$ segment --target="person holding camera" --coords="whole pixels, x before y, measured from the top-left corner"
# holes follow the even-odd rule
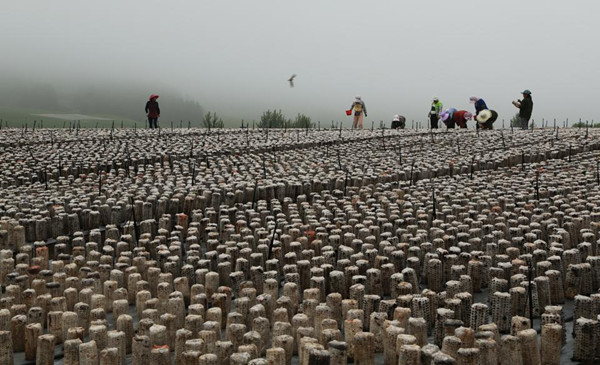
[[[533,102],[531,96],[531,91],[527,89],[522,92],[523,98],[512,102],[515,107],[519,108],[519,118],[521,122],[521,129],[525,130],[528,129],[528,123],[532,113],[533,106]]]

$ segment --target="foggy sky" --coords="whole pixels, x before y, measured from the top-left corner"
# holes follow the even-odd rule
[[[529,0],[475,1],[466,0],[394,1],[315,0],[295,1],[276,0],[158,1],[154,0],[62,1],[33,0],[23,1],[3,0],[0,9],[0,74],[21,75],[52,83],[56,88],[109,80],[128,83],[156,83],[157,89],[147,91],[161,94],[160,86],[165,85],[198,102],[208,111],[215,111],[226,119],[258,120],[265,109],[280,109],[290,118],[301,112],[326,125],[333,119],[351,123],[344,113],[356,95],[362,95],[369,112],[365,125],[370,126],[370,120],[389,122],[395,113],[424,122],[433,96],[438,96],[446,107],[473,110],[469,96],[481,97],[507,121],[517,112],[510,102],[518,98],[524,88],[533,92],[535,120],[558,118],[561,126],[564,118],[600,121],[597,104],[599,69],[599,32],[596,25],[600,1]],[[161,102],[162,115],[168,118],[169,101],[163,98]],[[288,87],[287,78],[296,73],[295,88]]]

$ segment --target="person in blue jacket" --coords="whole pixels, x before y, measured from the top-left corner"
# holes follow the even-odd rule
[[[478,97],[473,96],[469,98],[470,102],[474,104],[475,108],[475,112],[476,112],[475,116],[476,116],[482,111],[488,109],[488,108],[484,100]]]

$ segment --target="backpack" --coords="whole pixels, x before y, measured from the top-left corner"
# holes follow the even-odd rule
[[[357,112],[361,112],[363,108],[363,107],[362,103],[358,103],[358,102],[354,104],[354,110]]]

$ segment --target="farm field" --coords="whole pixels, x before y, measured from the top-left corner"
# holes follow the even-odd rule
[[[549,128],[526,130],[435,130],[263,129],[135,128],[48,128],[45,115],[43,129],[4,128],[0,129],[0,338],[5,349],[0,352],[0,363],[49,360],[70,365],[76,361],[165,364],[420,364],[484,364],[591,363],[600,361],[600,235],[600,130]],[[113,122],[109,120],[86,120],[87,125]]]

